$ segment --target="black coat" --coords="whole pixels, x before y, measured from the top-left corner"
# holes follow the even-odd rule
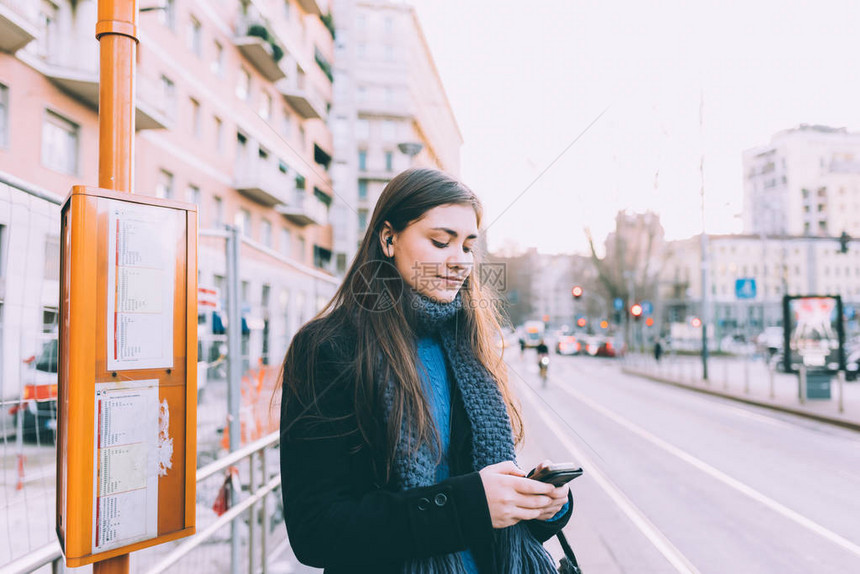
[[[472,466],[470,449],[471,433],[462,400],[456,392],[452,400],[452,428],[449,455],[450,478],[432,486],[398,491],[380,479],[381,453],[372,453],[355,430],[353,399],[354,379],[349,366],[355,351],[354,336],[345,333],[319,347],[315,378],[319,405],[326,418],[301,416],[306,410],[295,404],[281,405],[281,471],[285,521],[292,549],[303,564],[325,569],[326,574],[365,573],[383,574],[399,572],[405,560],[470,549],[482,574],[497,574],[493,552],[495,537],[480,475]],[[550,538],[569,521],[573,506],[570,498],[570,509],[563,518],[552,522],[532,521],[528,523],[531,532],[541,542]],[[308,352],[306,330],[312,324],[299,331],[293,342],[299,357]]]

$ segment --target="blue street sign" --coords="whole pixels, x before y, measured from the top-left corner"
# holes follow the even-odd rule
[[[614,301],[614,307],[616,311],[621,311],[623,308],[623,300],[620,298],[615,298]]]
[[[643,315],[651,315],[653,312],[653,304],[649,301],[642,301],[640,304],[642,308],[643,312]]]
[[[754,278],[741,278],[736,280],[736,299],[756,299],[756,282]]]

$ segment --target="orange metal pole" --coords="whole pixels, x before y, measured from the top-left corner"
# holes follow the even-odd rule
[[[99,0],[96,33],[100,46],[99,127],[99,187],[118,191],[133,192],[135,118],[134,93],[137,40],[137,21],[138,13],[137,0]],[[129,574],[129,553],[94,563],[93,574]]]
[[[133,192],[133,170],[135,122],[134,92],[137,39],[137,21],[138,13],[137,0],[99,0],[96,36],[100,44],[99,134],[99,187],[118,191]]]

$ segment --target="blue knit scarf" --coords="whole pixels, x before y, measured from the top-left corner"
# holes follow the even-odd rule
[[[463,321],[461,293],[451,303],[439,303],[406,287],[404,294],[408,316],[417,336],[438,334],[454,380],[461,394],[472,432],[472,466],[475,471],[503,461],[517,461],[510,418],[497,383],[471,350],[465,330],[457,324]],[[530,532],[525,523],[521,522],[516,525],[495,531],[495,554],[499,574],[547,574],[556,572],[552,558]],[[393,467],[393,482],[400,490],[435,485],[437,460],[429,444],[420,444],[414,450],[417,440],[414,431],[404,415]],[[456,553],[409,561],[404,568],[404,574],[457,574],[466,573],[459,557]],[[389,412],[393,401],[391,391],[394,381],[388,381],[383,395]]]

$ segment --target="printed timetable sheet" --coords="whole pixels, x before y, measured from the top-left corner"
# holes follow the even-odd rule
[[[173,217],[165,217],[165,209],[108,200],[109,204],[107,339],[107,370],[162,368],[173,368],[173,304],[175,285],[175,223]]]
[[[158,488],[157,458],[159,425],[158,380],[148,380],[122,383],[96,383],[95,404],[95,459],[98,468],[94,473],[93,554],[157,536]]]

